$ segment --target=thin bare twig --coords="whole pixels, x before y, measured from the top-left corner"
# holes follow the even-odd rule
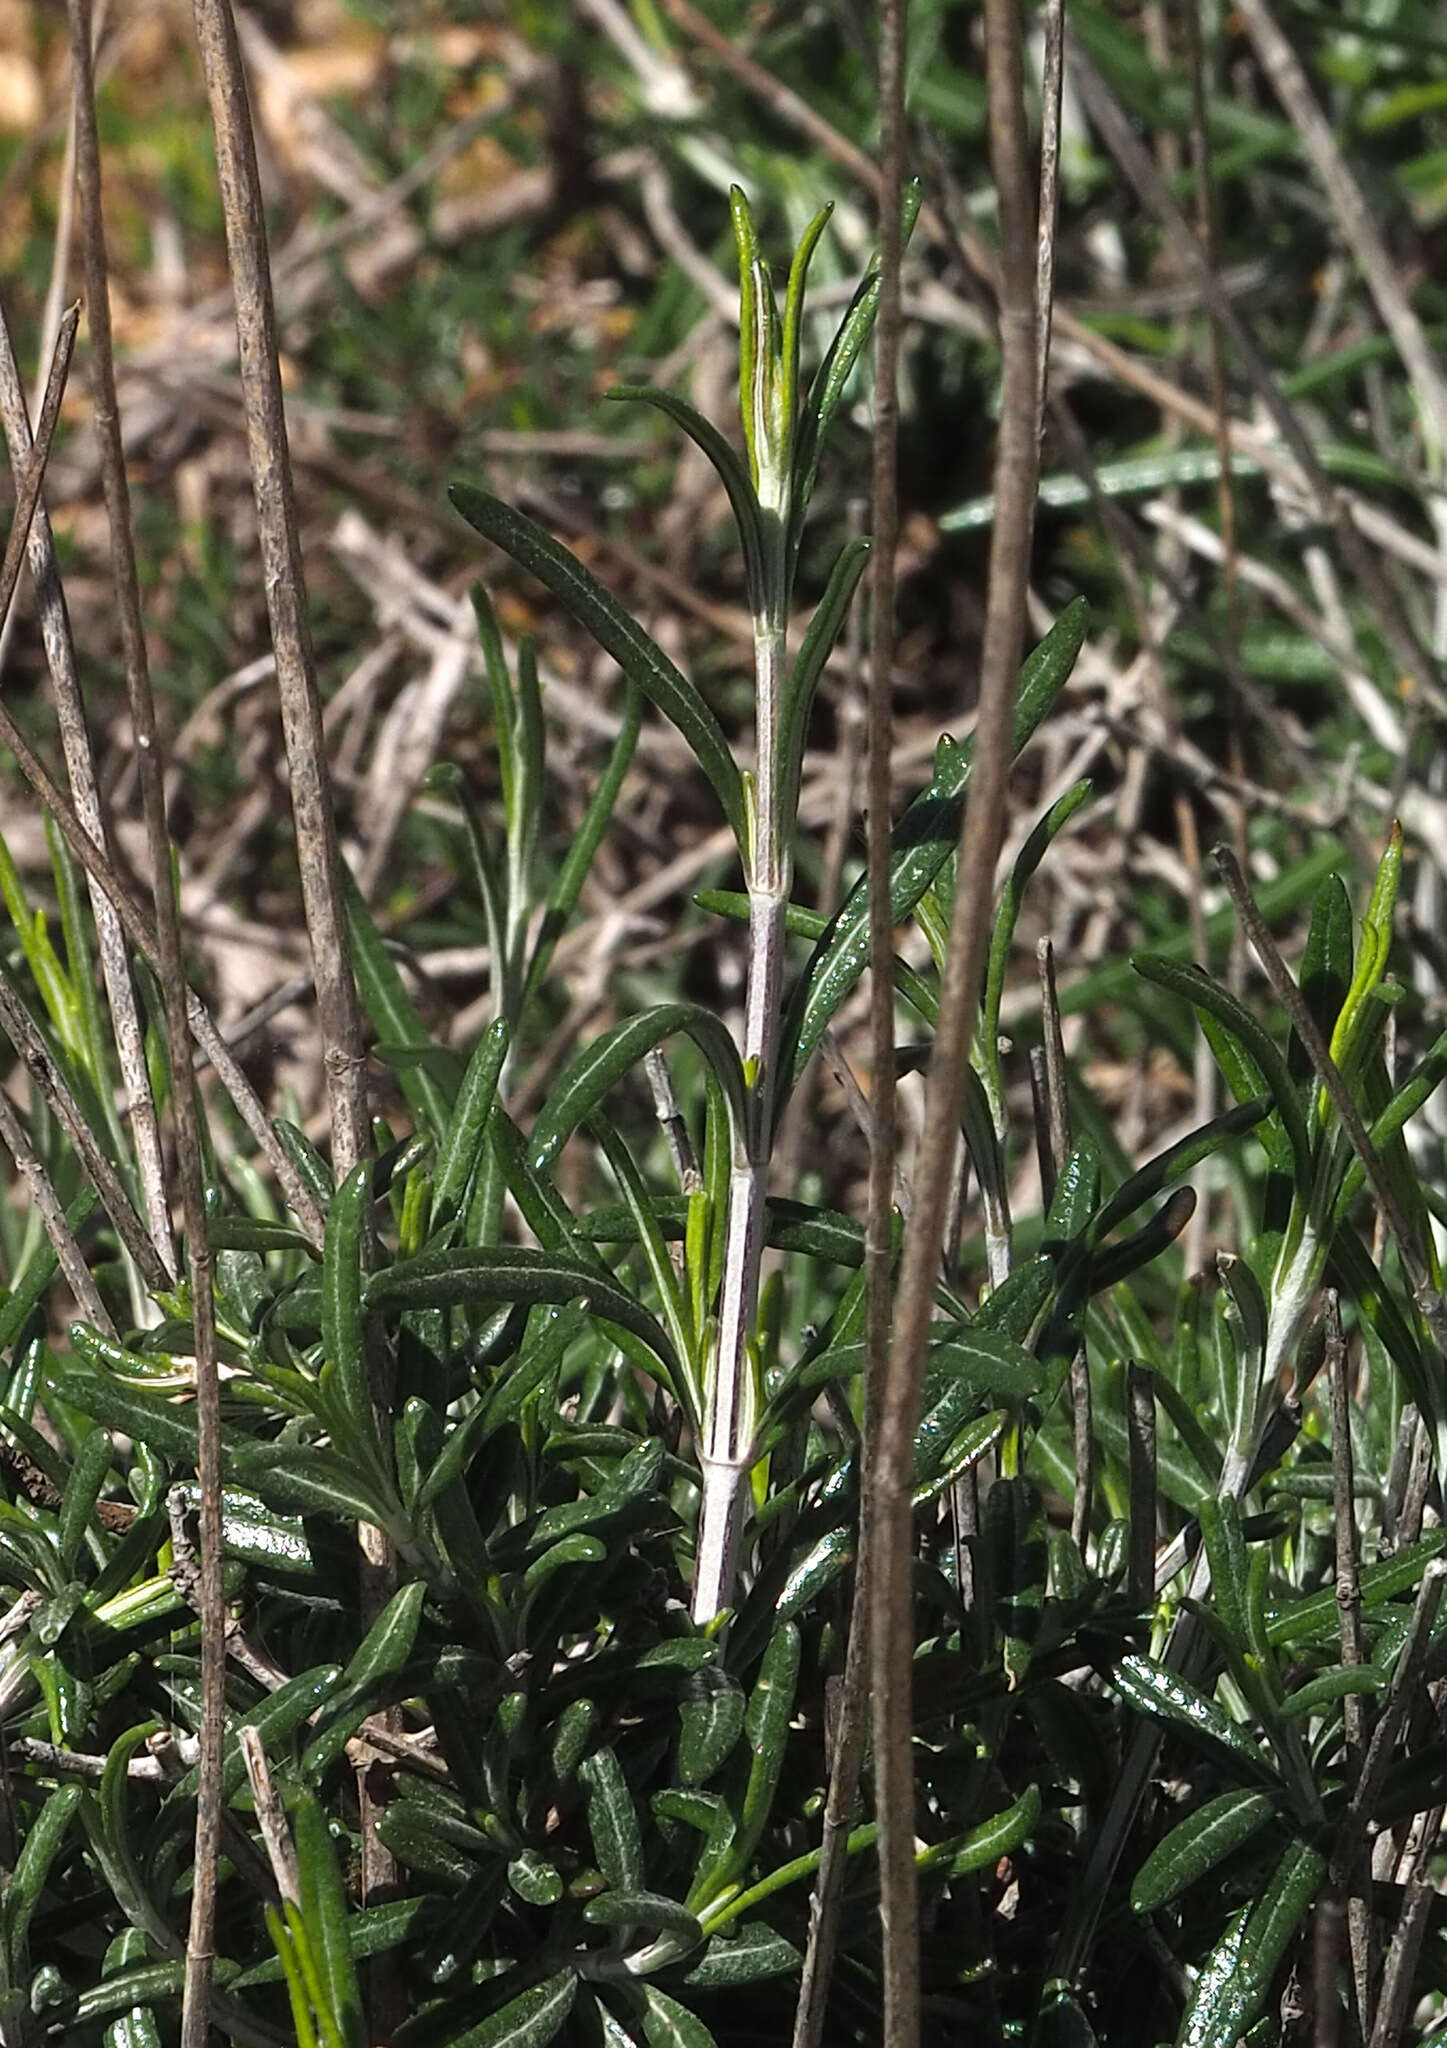
[[[110,1016],[129,1102],[138,1174],[148,1228],[158,1255],[169,1270],[175,1266],[156,1113],[151,1093],[142,1032],[120,919],[95,880],[87,877]],[[68,777],[79,817],[97,846],[107,848],[103,813],[82,698],[73,635],[59,575],[49,518],[43,501],[36,505],[28,542],[28,556]],[[28,409],[8,327],[0,311],[0,411],[17,483],[30,454],[32,441]],[[144,1313],[144,1302],[133,1303],[138,1322]]]
[[[272,640],[274,646],[306,921],[311,942],[333,1138],[333,1168],[339,1179],[367,1152],[369,1140],[361,1027],[347,941],[337,838],[316,680],[282,396],[264,212],[243,67],[230,0],[194,0],[193,12],[212,119],[238,331],[240,371]]]
[[[968,1044],[971,1040],[1006,796],[1011,702],[1024,634],[1038,451],[1034,428],[1037,381],[1033,172],[1024,112],[1020,22],[1012,0],[986,0],[985,19],[990,145],[1001,221],[1000,312],[1003,387],[975,761],[962,835],[956,896],[927,1092],[924,1132],[913,1178],[915,1206],[905,1239],[888,1384],[880,1407],[875,1444],[874,1534],[871,1569],[871,1643],[885,1940],[885,2038],[893,2048],[912,2048],[917,2038],[918,1925],[914,1854],[912,1517],[910,1479],[923,1364],[940,1255],[939,1231],[954,1162]]]
[[[867,724],[867,868],[869,895],[871,1085],[868,1116],[869,1172],[866,1238],[866,1432],[860,1532],[838,1734],[832,1761],[818,1879],[811,1904],[810,1935],[795,2023],[794,2048],[816,2048],[822,2036],[838,1932],[847,1841],[868,1725],[874,1620],[871,1588],[878,1478],[874,1434],[885,1393],[890,1343],[896,1144],[893,936],[890,914],[891,771],[892,751],[891,675],[894,659],[896,558],[898,546],[898,365],[902,320],[902,215],[904,160],[904,71],[907,0],[883,0],[880,14],[878,99],[881,126],[880,209],[880,296],[875,333],[875,411],[872,477],[873,540]],[[886,2039],[895,2040],[891,2011],[901,1994],[886,1975]],[[889,1954],[892,1905],[887,1882],[882,1903]],[[914,2003],[918,1993],[906,1987],[903,1997]]]
[[[340,1181],[369,1150],[365,1057],[343,897],[340,855],[311,637],[283,400],[265,218],[245,77],[231,0],[193,0],[193,11],[214,136],[237,327],[240,375],[271,635],[274,650],[304,910],[311,950],[331,1128],[333,1170]],[[395,1584],[396,1553],[382,1532],[364,1523],[359,1529],[364,1619],[376,1618]],[[395,1861],[380,1839],[365,1769],[359,1774],[363,1899],[372,1897],[395,1878]],[[397,1988],[384,1961],[374,1973],[374,2021],[383,2031],[396,2020]],[[380,1346],[370,1346],[374,1400],[385,1415],[392,1403],[391,1367]]]
[[[63,317],[51,363],[28,467],[17,481],[16,504],[0,569],[0,625],[8,616],[25,557],[31,522],[40,499],[73,352],[80,313],[79,304],[68,309]]]
[[[4,972],[0,970],[0,1025],[30,1075],[31,1082],[56,1116],[99,1194],[115,1230],[149,1286],[166,1288],[170,1277],[158,1256],[104,1147],[94,1134],[31,1015]]]
[[[1035,430],[1038,442],[1043,431],[1054,304],[1054,264],[1058,211],[1064,59],[1064,0],[1046,0],[1041,15],[1043,38],[1041,93],[1042,112],[1037,249],[1036,292],[1037,327],[1036,340],[1037,381]]]
[[[61,1270],[82,1316],[105,1335],[115,1338],[116,1329],[68,1223],[64,1204],[60,1201],[42,1161],[34,1151],[22,1121],[4,1088],[0,1088],[0,1140],[9,1152],[44,1225]]]
[[[68,0],[75,121],[77,181],[82,219],[88,320],[92,346],[93,406],[110,532],[112,565],[132,731],[138,756],[172,1077],[172,1095],[189,1269],[196,1377],[197,1469],[201,1493],[201,1717],[192,1898],[187,1937],[182,2022],[184,2048],[202,2048],[210,2029],[222,1804],[221,1777],[225,1716],[226,1635],[221,1492],[221,1415],[211,1262],[204,1199],[204,1169],[180,931],[165,810],[164,782],[140,603],[113,360],[92,54],[89,0]],[[162,1263],[161,1285],[171,1277]]]

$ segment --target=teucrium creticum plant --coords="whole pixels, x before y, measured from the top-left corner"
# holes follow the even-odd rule
[[[780,1071],[783,962],[801,765],[812,699],[862,574],[869,542],[859,538],[842,549],[810,626],[790,662],[788,622],[799,547],[823,441],[874,321],[879,285],[873,268],[861,284],[805,394],[801,389],[800,358],[807,270],[832,209],[817,213],[794,252],[781,311],[744,194],[735,187],[731,207],[740,267],[740,408],[746,459],[686,401],[660,390],[626,387],[613,396],[652,404],[682,426],[709,457],[728,493],[743,549],[748,603],[753,616],[756,691],[755,768],[740,773],[713,715],[691,684],[573,558],[538,527],[484,492],[457,485],[453,500],[472,524],[542,578],[688,738],[736,833],[748,899],[748,961],[740,1062],[742,1085],[732,1112],[721,1290],[706,1339],[700,1441],[702,1488],[693,1600],[695,1620],[710,1622],[731,1600],[740,1520],[760,1395],[752,1344],[757,1314],[771,1140],[788,1080]]]

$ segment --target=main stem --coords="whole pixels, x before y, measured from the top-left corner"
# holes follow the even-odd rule
[[[717,1340],[709,1376],[701,1463],[702,1485],[692,1602],[694,1623],[703,1627],[731,1604],[754,1424],[753,1369],[747,1350],[757,1319],[773,1120],[772,1109],[791,860],[787,824],[780,816],[776,738],[787,642],[782,605],[760,622],[756,635],[757,773],[748,874],[749,936],[742,1053],[747,1084],[744,1129],[735,1136]]]

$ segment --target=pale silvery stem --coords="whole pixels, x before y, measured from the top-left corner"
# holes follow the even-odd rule
[[[756,634],[758,767],[748,876],[750,907],[743,1054],[748,1088],[741,1145],[736,1141],[730,1184],[721,1297],[716,1342],[707,1382],[701,1463],[702,1483],[692,1603],[694,1623],[705,1626],[731,1603],[754,1424],[753,1370],[747,1348],[756,1323],[771,1142],[771,1111],[791,861],[788,823],[778,817],[779,778],[776,745],[785,645],[783,621],[761,620]]]

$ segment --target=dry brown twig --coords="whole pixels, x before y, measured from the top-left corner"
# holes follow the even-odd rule
[[[1024,112],[1020,21],[1011,0],[987,0],[985,15],[990,148],[1000,213],[1000,318],[1003,384],[976,751],[962,834],[956,895],[927,1091],[924,1135],[913,1176],[916,1209],[906,1232],[888,1382],[876,1421],[871,1646],[885,1931],[886,2040],[910,2048],[918,2038],[917,1929],[912,1731],[913,1614],[910,1474],[921,1379],[940,1253],[938,1218],[944,1214],[958,1140],[960,1107],[1006,799],[1011,704],[1024,633],[1037,466],[1036,236],[1033,172]]]
[[[187,2048],[201,2048],[210,2029],[222,1802],[221,1775],[225,1714],[226,1629],[223,1578],[221,1419],[211,1260],[204,1201],[204,1170],[178,910],[175,898],[161,761],[140,603],[113,362],[89,0],[68,0],[78,187],[82,224],[95,427],[99,444],[131,727],[138,757],[169,1050],[196,1362],[197,1469],[201,1493],[201,1716],[192,1901],[187,1933],[182,2035]],[[158,1258],[162,1287],[171,1277]]]

